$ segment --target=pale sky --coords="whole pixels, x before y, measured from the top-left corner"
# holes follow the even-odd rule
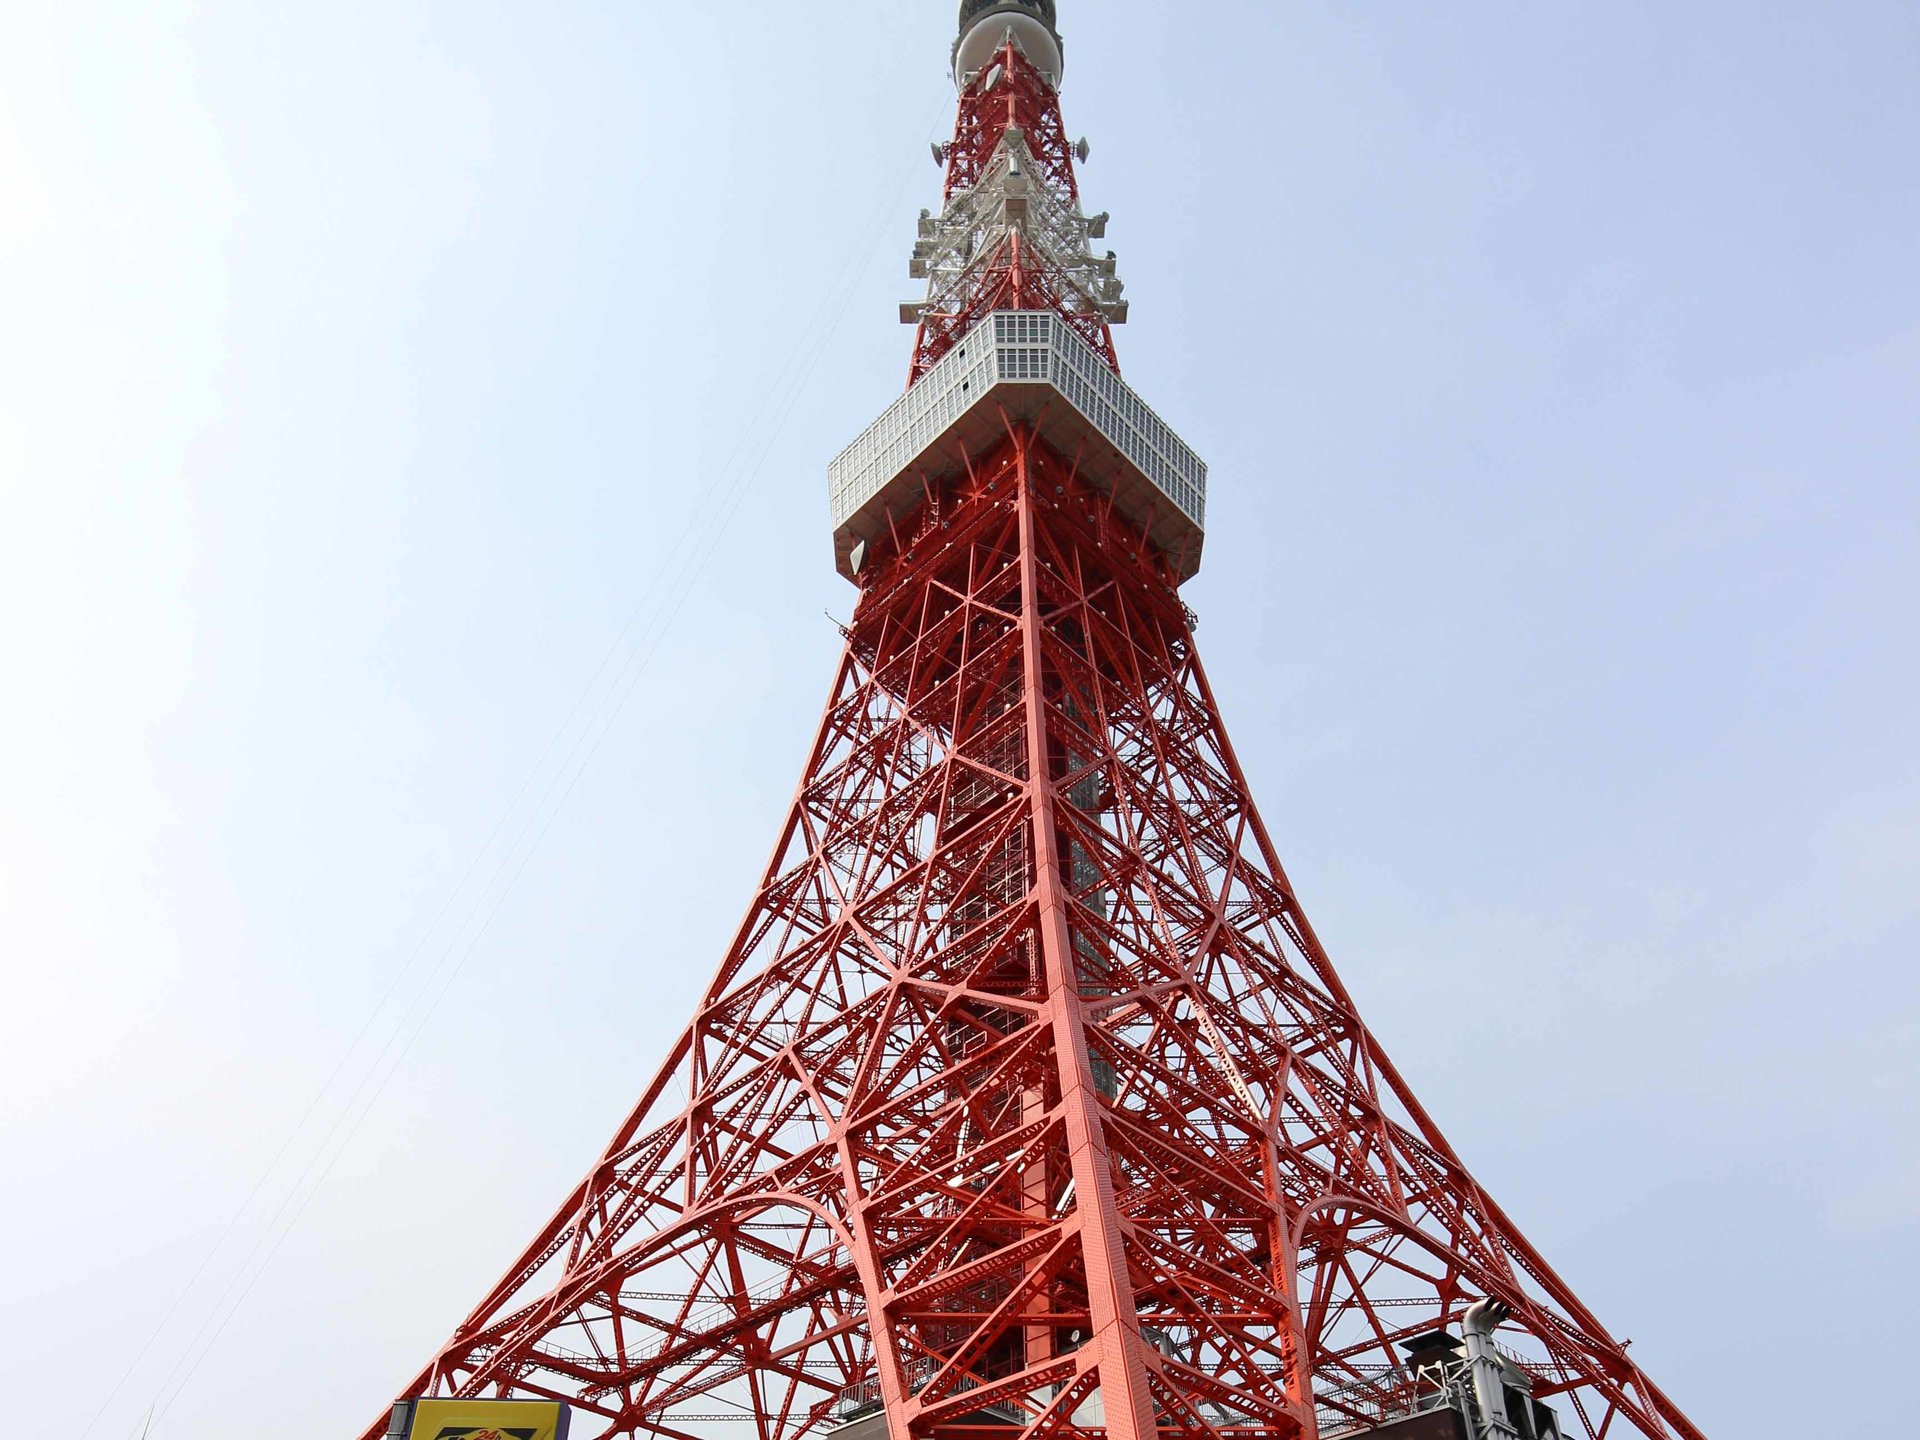
[[[926,143],[950,123],[951,4],[720,5],[16,0],[0,48],[0,793],[0,1384],[15,1431],[130,1440],[156,1404],[158,1440],[354,1434],[459,1321],[601,1148],[685,1019],[762,867],[828,685],[851,592],[831,571],[824,468],[903,383],[913,215],[938,197]],[[1920,664],[1920,84],[1920,10],[1908,0],[1472,0],[1063,1],[1069,130],[1090,136],[1089,208],[1108,209],[1135,320],[1118,336],[1127,377],[1212,463],[1208,566],[1187,592],[1227,721],[1301,895],[1368,1019],[1481,1180],[1709,1436],[1786,1440],[1866,1377],[1908,1374],[1920,1241]]]

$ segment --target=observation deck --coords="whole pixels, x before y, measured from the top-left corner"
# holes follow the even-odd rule
[[[828,467],[837,568],[855,580],[854,549],[885,535],[924,501],[927,484],[937,485],[964,471],[967,459],[1006,437],[1008,420],[1026,422],[1057,452],[1079,459],[1082,478],[1114,495],[1115,509],[1142,527],[1153,544],[1167,556],[1181,583],[1199,571],[1204,535],[1207,467],[1189,446],[1140,398],[1062,318],[1048,310],[991,312],[880,417]]]

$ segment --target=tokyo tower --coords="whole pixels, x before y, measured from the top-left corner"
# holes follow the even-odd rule
[[[764,877],[698,1009],[619,1132],[540,1232],[402,1395],[564,1402],[576,1437],[900,1440],[1210,1437],[1429,1440],[1703,1439],[1469,1173],[1360,1017],[1306,917],[1257,812],[1207,682],[1180,589],[1202,563],[1207,468],[1121,376],[1112,335],[1128,310],[1100,215],[1085,214],[1057,92],[1065,65],[1054,0],[964,0],[952,59],[959,100],[940,213],[923,212],[910,266],[928,291],[901,313],[916,328],[908,388],[830,467],[834,553],[859,596],[827,705]],[[364,1435],[403,1435],[402,1408]]]

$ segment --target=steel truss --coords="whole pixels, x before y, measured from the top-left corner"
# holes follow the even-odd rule
[[[930,279],[926,301],[902,311],[919,323],[909,382],[917,381],[986,314],[998,309],[1049,309],[1061,314],[1115,371],[1119,369],[1110,326],[1124,320],[1128,311],[1112,257],[1095,258],[1088,241],[1105,233],[1105,215],[1090,220],[1082,214],[1072,146],[1067,140],[1057,91],[1009,38],[993,63],[963,83],[954,139],[946,149],[946,186],[943,215],[923,217],[913,271]]]
[[[765,878],[696,1015],[626,1124],[550,1223],[406,1393],[556,1397],[576,1405],[584,1436],[799,1438],[881,1403],[896,1437],[1313,1437],[1392,1414],[1402,1341],[1451,1321],[1483,1295],[1512,1309],[1502,1338],[1586,1435],[1702,1440],[1473,1180],[1362,1022],[1295,898],[1229,744],[1167,564],[1074,464],[1011,424],[1004,442],[926,504],[871,562],[831,696]]]

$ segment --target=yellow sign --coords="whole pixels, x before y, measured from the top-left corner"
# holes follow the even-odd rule
[[[409,1440],[568,1440],[568,1407],[549,1402],[423,1399],[416,1402]]]

